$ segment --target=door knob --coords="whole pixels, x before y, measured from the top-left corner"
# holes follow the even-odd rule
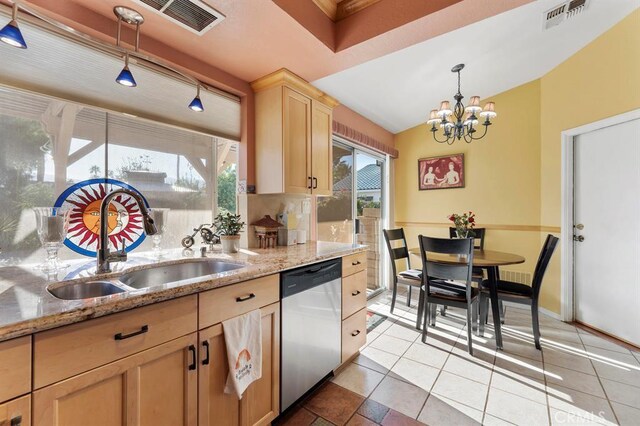
[[[583,230],[584,229],[584,225],[580,223],[580,224],[575,225],[574,227],[579,230]]]
[[[573,240],[579,242],[583,242],[584,240],[584,236],[581,235],[577,236],[579,235],[574,235],[573,238]]]

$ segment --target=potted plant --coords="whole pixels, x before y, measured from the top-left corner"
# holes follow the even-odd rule
[[[221,239],[222,249],[224,253],[234,253],[238,252],[240,235],[239,235],[246,223],[241,221],[241,216],[229,213],[219,213],[215,218],[213,223],[220,238]]]
[[[453,222],[456,229],[456,234],[458,238],[470,238],[475,236],[473,229],[475,225],[475,214],[471,211],[467,212],[460,215],[455,213],[450,215],[448,219]]]

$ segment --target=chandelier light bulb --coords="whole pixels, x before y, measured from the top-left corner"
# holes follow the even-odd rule
[[[443,118],[452,114],[452,110],[450,109],[450,105],[449,101],[445,101],[447,100],[441,102],[440,108],[437,114],[441,117]]]
[[[489,119],[493,118],[497,116],[497,114],[495,111],[495,103],[493,102],[487,102],[487,103],[480,114],[481,117],[485,117]]]
[[[482,107],[480,105],[480,97],[478,96],[472,96],[470,99],[469,105],[465,108],[465,111],[469,113],[477,113],[481,111],[482,111]]]

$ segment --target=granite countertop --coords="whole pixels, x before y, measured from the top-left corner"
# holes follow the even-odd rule
[[[71,279],[78,282],[92,281],[97,279],[116,278],[123,273],[153,265],[178,263],[199,258],[200,252],[176,250],[166,252],[161,262],[133,252],[126,263],[111,264],[115,272],[95,277],[95,259],[73,262],[70,268],[55,276],[48,276],[31,267],[25,266],[6,267],[0,268],[0,341],[86,320],[129,309],[204,291],[280,272],[300,266],[364,251],[366,246],[341,243],[319,242],[309,242],[306,244],[268,249],[244,249],[235,254],[224,254],[220,252],[207,253],[207,257],[247,265],[240,269],[192,279],[169,285],[164,285],[97,298],[80,300],[60,300],[51,295],[46,289],[48,285]]]

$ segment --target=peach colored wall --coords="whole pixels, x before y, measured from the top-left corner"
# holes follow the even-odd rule
[[[362,116],[354,111],[343,105],[340,105],[333,110],[333,120],[340,123],[381,142],[387,146],[394,147],[394,135],[380,126]]]

